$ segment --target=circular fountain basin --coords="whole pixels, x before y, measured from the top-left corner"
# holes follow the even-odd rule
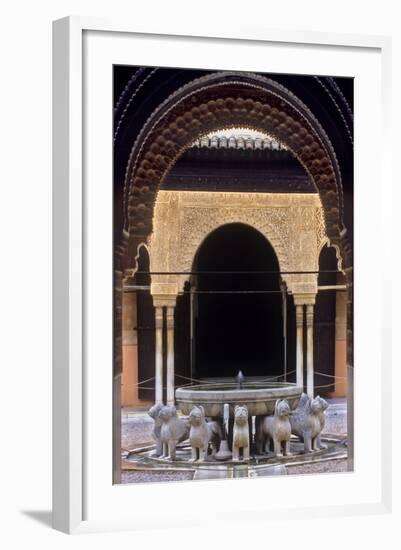
[[[175,394],[177,404],[184,414],[189,414],[193,407],[203,405],[206,417],[222,417],[224,404],[228,403],[230,407],[230,416],[234,415],[234,409],[236,405],[247,405],[249,416],[253,416],[270,415],[274,413],[275,404],[277,399],[287,399],[292,411],[296,407],[303,390],[295,384],[275,382],[247,382],[242,384],[241,389],[238,388],[236,383],[211,383],[199,384],[177,388]]]

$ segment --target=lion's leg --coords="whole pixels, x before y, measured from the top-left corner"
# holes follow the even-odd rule
[[[264,453],[267,454],[269,453],[270,449],[270,436],[267,435],[265,439],[264,446]]]
[[[243,460],[249,460],[250,456],[250,445],[249,445],[243,448]]]
[[[199,449],[199,454],[200,456],[199,461],[202,462],[207,458],[207,446],[202,449]]]
[[[317,436],[312,439],[312,450],[314,451],[318,451],[320,449],[318,443],[318,438]]]
[[[191,446],[191,457],[190,461],[192,462],[196,461],[197,457],[197,451],[195,447],[193,446]]]
[[[282,454],[281,445],[281,441],[279,441],[275,436],[273,439],[274,448],[274,452],[275,456],[279,457],[283,456]]]
[[[162,444],[160,439],[156,439],[156,443],[155,456],[159,456],[162,455],[163,450],[162,449]]]
[[[293,454],[290,451],[290,440],[286,440],[284,443],[284,456],[290,456]]]
[[[319,432],[319,434],[316,439],[317,439],[317,445],[319,449],[327,449],[327,445],[323,443],[322,443],[321,439],[321,435]]]
[[[303,433],[304,445],[304,451],[308,453],[312,451],[312,444],[311,431],[306,431]]]
[[[171,460],[175,460],[176,456],[176,449],[177,441],[175,440],[170,440],[168,444],[168,449],[169,453],[167,458]]]
[[[168,455],[168,444],[166,443],[162,443],[162,458],[166,458]]]
[[[232,460],[234,461],[238,461],[239,459],[239,448],[237,446],[233,445],[232,452]]]

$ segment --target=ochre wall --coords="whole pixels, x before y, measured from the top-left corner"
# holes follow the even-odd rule
[[[336,291],[336,309],[335,332],[335,374],[336,378],[335,383],[335,391],[330,394],[330,397],[345,397],[347,394],[347,376],[346,355],[347,345],[346,338],[347,334],[346,327],[346,291]],[[344,276],[338,273],[337,280],[337,285],[345,284]]]
[[[138,364],[137,341],[137,333],[135,329],[137,325],[137,311],[136,294],[132,291],[123,292],[122,313],[123,330],[122,335],[122,391],[121,406],[126,407],[148,406],[149,402],[138,398]]]

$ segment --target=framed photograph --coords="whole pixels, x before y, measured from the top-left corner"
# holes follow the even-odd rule
[[[66,532],[155,528],[154,502],[169,502],[157,527],[228,520],[242,512],[248,521],[319,514],[384,513],[389,507],[391,474],[386,417],[390,408],[391,359],[386,345],[384,276],[390,260],[383,236],[390,231],[385,208],[391,194],[387,148],[390,41],[386,38],[269,31],[223,32],[217,36],[166,27],[166,34],[88,18],[67,18],[54,22],[53,66],[54,106],[54,327],[54,440],[53,477],[54,527]],[[215,519],[206,513],[213,501],[220,502]]]

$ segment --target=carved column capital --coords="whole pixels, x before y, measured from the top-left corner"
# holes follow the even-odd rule
[[[297,305],[296,306],[296,326],[298,327],[302,327],[303,325],[303,318],[304,320],[303,311],[303,305],[299,304]]]
[[[166,317],[167,323],[167,329],[174,329],[174,314],[175,306],[168,306],[167,309],[167,319]]]
[[[163,308],[160,306],[155,306],[155,328],[158,329],[162,329],[163,327]]]
[[[314,305],[316,300],[316,293],[311,293],[307,292],[309,293],[293,293],[294,303],[296,306],[301,305]]]
[[[177,295],[175,294],[161,294],[157,295],[152,295],[154,308],[166,306],[167,308],[171,308],[174,310],[175,304],[176,306]]]
[[[307,327],[313,326],[314,310],[314,305],[308,304],[306,307],[306,323]]]

